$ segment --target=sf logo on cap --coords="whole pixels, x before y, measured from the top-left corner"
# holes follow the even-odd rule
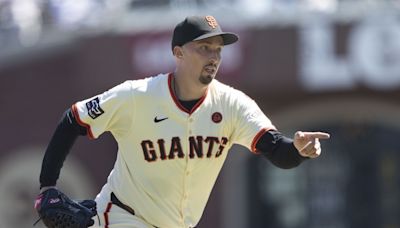
[[[218,24],[216,20],[213,16],[206,16],[205,18],[211,28],[212,27],[214,30],[217,26],[218,28]]]

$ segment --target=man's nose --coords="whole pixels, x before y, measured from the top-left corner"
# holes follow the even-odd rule
[[[218,63],[220,59],[220,55],[219,52],[215,51],[211,53],[210,56],[210,61],[213,63]]]

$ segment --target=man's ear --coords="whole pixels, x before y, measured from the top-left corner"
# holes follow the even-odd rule
[[[173,52],[174,56],[175,56],[180,59],[183,57],[183,52],[182,47],[178,46],[176,46],[173,48]]]

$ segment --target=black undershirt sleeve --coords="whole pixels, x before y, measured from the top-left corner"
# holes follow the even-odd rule
[[[86,129],[78,124],[71,110],[69,108],[64,114],[55,131],[50,141],[45,153],[42,164],[40,176],[40,188],[48,186],[54,186],[59,178],[60,172],[67,155],[72,147],[74,143],[79,135],[86,135],[87,133]]]
[[[269,131],[265,132],[263,136],[259,140],[256,145],[256,149],[276,166],[283,169],[288,169],[296,167],[305,160],[308,158],[301,156],[293,144],[293,140],[284,136],[280,132],[273,130]]]

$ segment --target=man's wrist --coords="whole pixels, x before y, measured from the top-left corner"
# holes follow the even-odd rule
[[[52,188],[56,189],[58,187],[54,186],[44,186],[46,187],[42,187],[40,190],[40,193],[42,193],[49,189],[53,189]]]

